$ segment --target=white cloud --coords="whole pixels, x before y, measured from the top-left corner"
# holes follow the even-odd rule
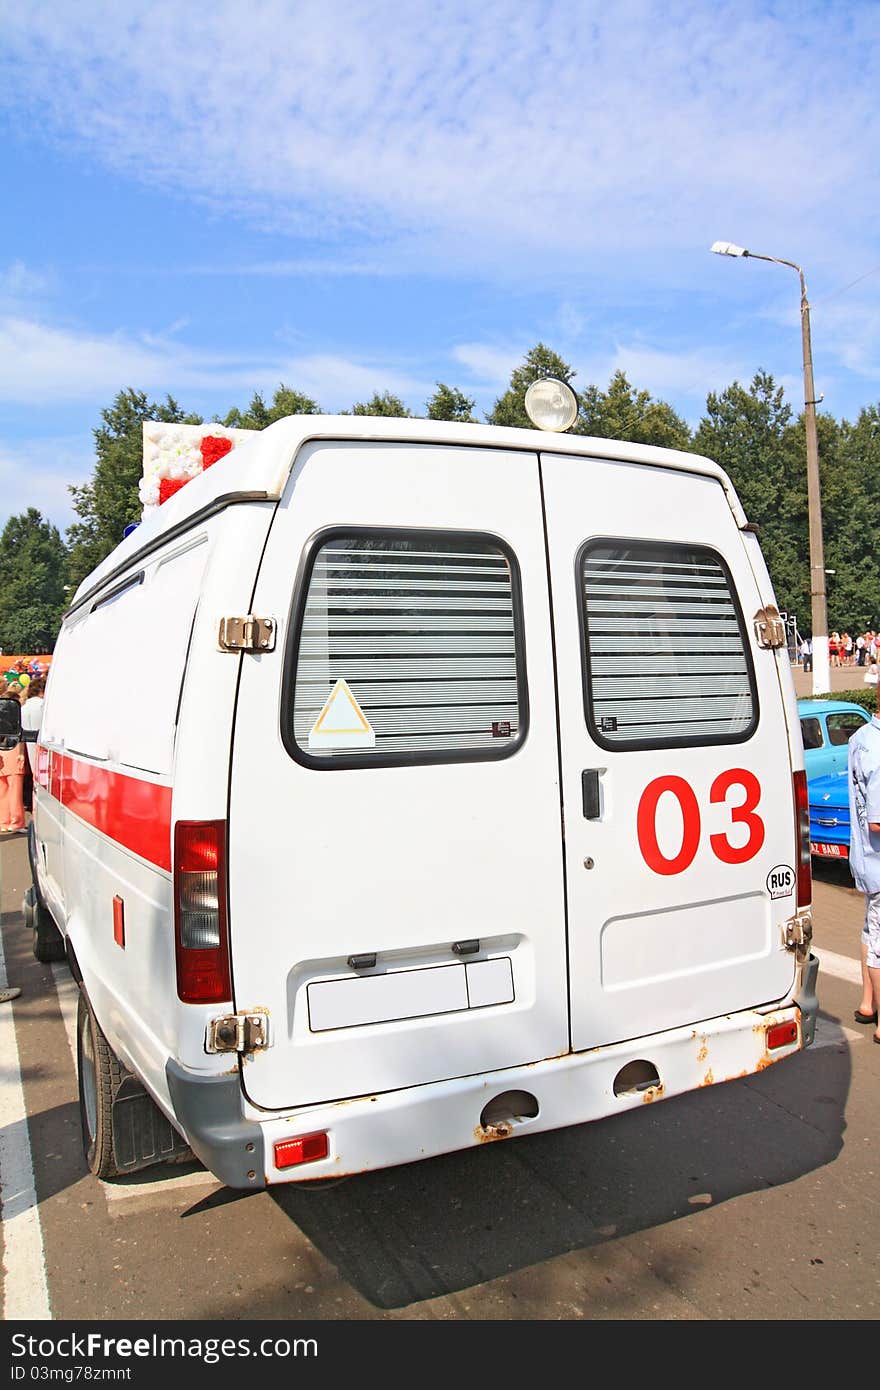
[[[28,301],[47,292],[50,286],[48,277],[29,268],[20,260],[16,260],[4,269],[0,269],[0,304],[13,304],[23,301]]]
[[[814,339],[818,335],[846,369],[870,381],[880,381],[880,297],[875,293],[854,304],[832,303],[820,306],[810,314]]]
[[[724,0],[711,7],[689,0],[662,7],[645,0],[620,0],[615,6],[554,0],[530,8],[504,0],[417,0],[405,8],[391,0],[264,0],[258,7],[220,0],[206,10],[163,0],[119,6],[114,0],[87,0],[61,7],[21,0],[4,18],[6,58],[0,89],[14,111],[35,114],[57,140],[77,142],[111,167],[307,237],[319,236],[328,260],[336,240],[343,261],[383,259],[396,267],[476,265],[501,267],[540,251],[560,268],[594,266],[603,258],[644,254],[644,275],[661,274],[666,253],[728,235],[801,249],[814,265],[832,252],[828,239],[865,248],[873,221],[880,129],[880,12],[870,0],[853,0],[830,16],[826,4],[799,5],[796,28],[785,11],[753,0]]]
[[[642,345],[618,344],[606,380],[616,371],[623,371],[636,389],[647,389],[655,398],[666,399],[671,396],[698,397],[704,403],[707,391],[724,390],[735,378],[742,382],[745,375],[749,381],[754,372],[739,361],[714,349],[694,349],[682,352],[666,351]]]
[[[314,397],[329,412],[349,409],[356,402],[388,389],[417,412],[434,389],[433,381],[387,361],[354,359],[334,354],[278,354],[272,357],[220,354],[167,338],[143,335],[139,340],[121,333],[103,336],[22,318],[0,317],[0,400],[33,406],[76,400],[101,404],[129,386],[158,395],[237,393],[243,406],[247,395],[257,390],[267,397],[281,382]]]
[[[433,384],[404,370],[378,362],[361,362],[331,354],[290,357],[279,367],[273,380],[283,379],[314,398],[328,412],[347,410],[357,402],[369,399],[374,393],[388,391],[398,396],[415,411],[421,410],[424,402],[433,392]]]
[[[188,387],[216,386],[242,388],[261,384],[272,369],[268,363],[245,364],[232,357],[189,350],[174,343],[161,343],[154,339],[134,340],[121,333],[103,336],[55,326],[22,317],[0,317],[0,399],[28,403],[73,400],[102,400],[131,385],[149,391],[175,391]]]
[[[509,384],[512,371],[520,365],[532,344],[526,344],[516,347],[498,347],[487,344],[465,343],[455,346],[452,353],[454,360],[462,365],[471,373],[473,385],[489,389],[505,390]]]
[[[0,440],[0,530],[10,517],[34,507],[63,533],[75,519],[69,485],[79,485],[88,480],[94,466],[94,457],[87,438],[64,436],[57,438],[35,438],[21,444]]]

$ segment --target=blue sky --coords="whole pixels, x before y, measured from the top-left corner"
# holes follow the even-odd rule
[[[771,371],[797,411],[804,404],[797,275],[779,266],[710,255],[717,238],[802,264],[808,278],[817,392],[838,420],[880,401],[880,4],[845,0],[833,4],[608,0],[433,0],[218,0],[209,7],[162,0],[17,0],[0,28],[0,524],[31,504],[63,529],[73,520],[67,484],[85,481],[93,470],[92,431],[118,391],[131,386],[213,418],[284,381],[335,412],[388,388],[418,414],[439,380],[462,389],[487,412],[527,350],[541,340],[574,365],[576,386],[606,386],[615,369],[698,424],[708,392]]]

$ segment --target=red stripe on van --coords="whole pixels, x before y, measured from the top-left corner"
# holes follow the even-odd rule
[[[171,787],[149,781],[103,767],[72,756],[52,751],[48,780],[48,791],[72,813],[125,848],[163,869],[171,870]]]

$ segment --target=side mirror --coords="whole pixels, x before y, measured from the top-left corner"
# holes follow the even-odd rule
[[[19,701],[12,697],[1,697],[0,702],[0,749],[9,750],[13,748],[20,742],[22,737],[21,720],[21,706]]]

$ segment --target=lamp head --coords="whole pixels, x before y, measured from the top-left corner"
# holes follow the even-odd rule
[[[710,250],[714,253],[738,257],[745,257],[749,255],[748,250],[732,243],[723,241],[717,241],[712,244]]]
[[[576,422],[578,411],[577,398],[570,385],[556,378],[546,377],[537,380],[530,385],[525,395],[524,405],[531,422],[539,429],[558,432],[565,432]]]

